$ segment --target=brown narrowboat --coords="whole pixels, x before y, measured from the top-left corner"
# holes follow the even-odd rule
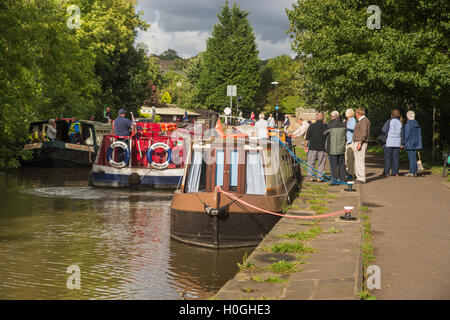
[[[257,245],[278,221],[280,217],[256,210],[228,196],[232,195],[249,204],[272,212],[281,213],[294,197],[300,185],[300,169],[286,149],[280,146],[278,142],[269,139],[245,138],[212,138],[208,140],[193,142],[188,156],[181,187],[174,194],[171,206],[171,238],[190,244],[219,249],[252,246]]]

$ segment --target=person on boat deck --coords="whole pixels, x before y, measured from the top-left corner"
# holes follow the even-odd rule
[[[268,121],[268,126],[272,128],[275,128],[275,119],[274,119],[272,114],[270,114],[270,115],[267,121]]]
[[[122,108],[121,108],[118,113],[119,115],[114,121],[115,132],[113,133],[117,136],[122,137],[128,137],[131,135],[132,125],[132,121],[128,119],[125,117],[127,112],[127,111]],[[120,147],[118,150],[118,162],[122,162],[124,158],[124,152]],[[127,140],[127,138],[117,138],[118,141],[123,141]]]
[[[108,124],[111,123],[112,119],[112,116],[110,107],[106,107],[103,122],[104,123]]]
[[[48,140],[52,141],[56,140],[57,131],[56,126],[56,122],[54,119],[50,119],[48,123],[49,124],[47,128],[47,136]]]
[[[316,122],[310,125],[307,131],[304,151],[307,152],[307,162],[310,167],[308,170],[307,181],[314,181],[313,175],[322,178],[322,174],[325,169],[326,160],[325,145],[325,137],[324,133],[328,126],[323,122],[323,113],[319,112],[316,116]],[[318,167],[317,169],[320,173],[317,172],[312,169],[315,165],[316,161],[318,162]]]
[[[71,125],[70,124],[69,133],[69,137],[70,143],[76,144],[80,144],[81,143],[81,139],[80,128],[81,125],[78,119],[76,118],[74,118]]]
[[[257,121],[254,127],[255,129],[255,134],[258,139],[264,138],[268,138],[268,121],[264,119],[265,117],[266,116],[262,113],[260,114],[259,115],[259,121]]]
[[[347,129],[345,124],[341,121],[340,116],[338,111],[333,111],[331,114],[331,118],[332,120],[328,123],[327,128],[324,134],[326,137],[325,147],[325,151],[329,157],[330,166],[333,179],[337,180],[344,181],[346,177],[345,159],[346,137],[346,133]],[[335,185],[339,184],[335,181],[330,184]]]

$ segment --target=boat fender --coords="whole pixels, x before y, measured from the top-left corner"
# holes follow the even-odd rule
[[[172,151],[170,147],[167,144],[159,142],[154,144],[148,149],[147,154],[147,160],[148,162],[153,168],[161,170],[166,169],[172,161]],[[162,148],[166,151],[167,155],[167,157],[166,161],[162,163],[158,163],[154,162],[152,158],[152,154],[154,150],[159,149],[157,148]]]
[[[140,184],[141,178],[141,177],[138,173],[134,172],[128,176],[128,181],[129,185],[136,185]]]
[[[110,165],[115,168],[120,169],[121,169],[128,165],[130,158],[130,153],[127,144],[121,141],[116,141],[108,148],[107,157],[107,159]],[[117,148],[120,148],[124,150],[125,154],[124,160],[121,162],[115,162],[112,158],[113,151]]]
[[[93,186],[93,181],[92,181],[93,179],[92,174],[93,176],[92,172],[93,171],[89,172],[88,179],[88,186],[91,187]]]

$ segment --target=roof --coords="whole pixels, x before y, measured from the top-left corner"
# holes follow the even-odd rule
[[[159,115],[165,115],[180,116],[184,116],[186,111],[187,111],[188,116],[200,116],[200,114],[187,110],[179,108],[156,108],[155,106],[156,114]],[[153,108],[144,106],[142,107],[141,108],[141,113],[144,113],[151,114]]]

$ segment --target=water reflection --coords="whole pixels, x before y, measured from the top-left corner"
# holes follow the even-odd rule
[[[165,192],[98,189],[86,187],[87,169],[20,169],[0,177],[0,190],[2,197],[0,204],[0,299],[205,299],[213,295],[237,270],[236,262],[240,261],[246,249],[217,251],[189,246],[170,239],[170,207],[171,194]],[[81,270],[81,290],[68,290],[65,284],[69,276],[66,272],[69,265],[78,265]]]

